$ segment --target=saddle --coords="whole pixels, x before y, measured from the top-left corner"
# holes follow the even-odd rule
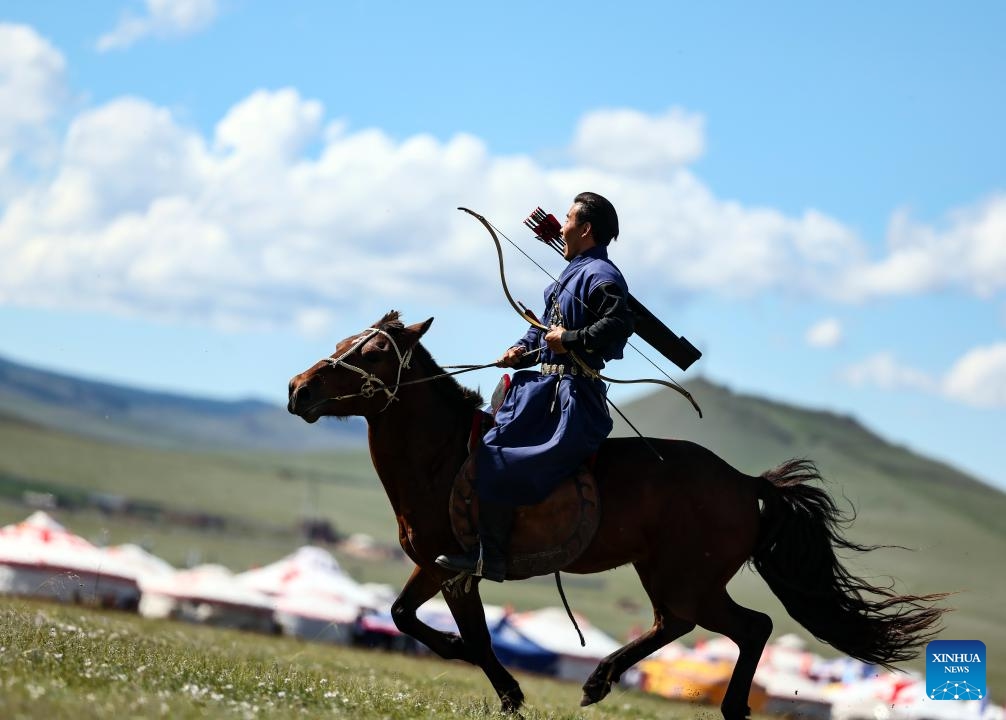
[[[585,463],[570,477],[562,481],[548,497],[537,505],[516,507],[507,560],[507,579],[512,580],[554,573],[568,566],[582,554],[593,538],[599,525],[600,507],[595,477],[590,467]],[[476,454],[483,435],[493,423],[493,415],[478,411],[473,422],[469,456],[457,474],[451,491],[449,512],[454,536],[467,552],[478,545],[478,499],[475,488]],[[494,408],[498,406],[494,395]]]

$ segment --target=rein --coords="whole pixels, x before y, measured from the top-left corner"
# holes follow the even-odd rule
[[[334,368],[344,367],[361,375],[364,379],[359,392],[331,397],[321,400],[318,404],[358,397],[370,398],[379,391],[384,392],[388,399],[386,404],[378,413],[385,411],[392,402],[398,400],[397,393],[399,388],[433,381],[478,370],[499,366],[497,361],[475,365],[446,365],[441,367],[454,370],[411,380],[401,381],[402,369],[409,369],[412,356],[412,349],[402,353],[393,337],[381,328],[371,328],[362,332],[359,340],[337,358],[326,357],[320,360]],[[390,386],[375,375],[345,361],[346,357],[357,351],[378,333],[388,339],[394,349],[399,361],[399,366],[395,383]],[[541,352],[542,347],[525,354],[530,355]]]

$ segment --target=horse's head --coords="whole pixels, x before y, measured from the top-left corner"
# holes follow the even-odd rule
[[[397,311],[391,311],[371,327],[339,342],[334,353],[291,379],[289,383],[288,410],[311,424],[323,416],[373,416],[385,410],[396,397],[404,370],[408,368],[413,350],[434,319],[404,327]]]

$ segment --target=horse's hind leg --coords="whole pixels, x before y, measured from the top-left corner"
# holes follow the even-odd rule
[[[502,665],[493,650],[484,610],[476,581],[469,590],[456,593],[443,592],[443,594],[458,627],[465,646],[465,660],[480,667],[488,678],[502,703],[501,711],[509,713],[518,711],[523,704],[524,696],[518,682]]]
[[[744,720],[750,716],[748,698],[759,660],[772,631],[773,626],[770,616],[741,606],[732,600],[725,588],[712,597],[706,598],[698,606],[696,616],[697,623],[708,630],[727,636],[739,646],[739,655],[720,709],[726,720]]]
[[[654,624],[647,632],[602,660],[583,686],[583,694],[580,705],[585,706],[598,702],[609,694],[612,683],[617,682],[624,671],[636,663],[677,638],[689,632],[695,627],[694,623],[672,616],[666,618],[657,610]]]
[[[695,626],[694,622],[678,617],[671,612],[660,596],[648,568],[637,563],[635,568],[650,599],[654,610],[654,623],[650,630],[602,660],[583,686],[584,693],[581,702],[581,706],[586,706],[600,701],[610,692],[612,683],[617,682],[623,672],[637,662],[681,636],[691,631]]]

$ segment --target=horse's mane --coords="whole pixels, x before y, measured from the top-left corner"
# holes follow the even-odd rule
[[[465,412],[470,412],[476,408],[482,407],[485,403],[479,392],[466,387],[457,382],[453,377],[445,377],[432,381],[433,386],[441,395],[446,402]],[[441,374],[445,372],[420,342],[413,347],[412,361],[421,363],[431,376]],[[400,320],[400,311],[392,310],[387,313],[373,326],[390,333],[403,330],[405,324]]]

